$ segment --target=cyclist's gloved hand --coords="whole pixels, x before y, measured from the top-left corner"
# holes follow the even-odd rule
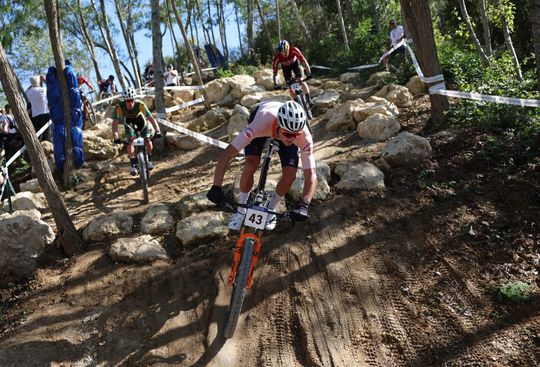
[[[161,138],[162,136],[162,135],[161,131],[159,131],[155,133],[154,137],[157,139]]]
[[[114,144],[122,144],[122,143],[121,139],[117,138],[119,139],[115,139],[113,140]]]
[[[275,91],[276,90],[280,90],[282,88],[278,85],[276,84],[275,83],[273,87]]]
[[[223,204],[225,200],[225,196],[223,191],[221,187],[219,186],[213,185],[207,194],[207,198],[212,202],[217,205],[219,205]]]
[[[308,219],[309,219],[308,208],[309,210],[309,203],[302,201],[298,206],[298,207],[290,212],[291,218],[294,221],[304,221]]]
[[[312,79],[312,74],[310,73],[308,73],[305,78],[304,81],[306,81]]]

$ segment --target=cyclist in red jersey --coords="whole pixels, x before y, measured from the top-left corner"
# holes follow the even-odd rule
[[[288,81],[292,78],[292,72],[294,72],[296,80],[300,82],[304,94],[309,105],[312,105],[308,85],[303,81],[301,81],[302,75],[300,64],[301,63],[306,74],[306,79],[311,79],[311,70],[307,61],[301,52],[297,47],[291,47],[287,40],[281,40],[278,45],[277,50],[278,51],[273,58],[273,76],[274,88],[278,89],[276,78],[279,66],[281,64],[285,80]],[[293,91],[289,89],[292,99],[294,100],[295,96]]]
[[[86,77],[83,76],[82,73],[77,73],[77,80],[79,89],[85,84],[89,87],[92,93],[95,91],[94,88]]]

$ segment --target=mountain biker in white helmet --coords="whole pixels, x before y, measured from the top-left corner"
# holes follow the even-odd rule
[[[125,134],[128,141],[127,149],[131,164],[130,175],[138,175],[136,152],[132,142],[139,135],[144,138],[148,156],[147,168],[149,170],[153,169],[153,164],[149,161],[152,154],[153,146],[151,139],[154,130],[155,132],[155,137],[159,139],[162,135],[159,126],[144,102],[135,99],[136,95],[135,91],[131,86],[122,92],[122,99],[120,99],[113,115],[113,123],[112,127],[114,140],[114,144],[121,144],[118,131],[118,125],[121,120],[124,125]],[[146,119],[148,119],[153,127],[153,131],[152,130]]]
[[[303,200],[292,213],[294,220],[300,221],[308,219],[308,208],[316,189],[317,181],[315,170],[316,164],[313,152],[313,141],[312,136],[306,124],[307,118],[304,109],[296,101],[288,101],[284,103],[275,101],[268,101],[260,104],[251,112],[248,125],[242,133],[238,135],[220,155],[216,166],[212,187],[207,195],[208,199],[218,205],[223,204],[225,199],[221,186],[230,161],[235,156],[244,148],[246,160],[240,181],[240,191],[238,200],[239,204],[246,204],[254,182],[254,174],[258,168],[265,141],[269,136],[279,140],[279,155],[282,167],[282,176],[269,203],[269,209],[273,210],[288,191],[295,180],[299,160],[298,151],[300,151],[304,176]],[[230,229],[237,230],[241,227],[246,213],[246,208],[240,206],[237,211],[231,218],[229,225]],[[276,222],[276,215],[269,215],[266,224],[266,229],[271,230],[275,228]]]

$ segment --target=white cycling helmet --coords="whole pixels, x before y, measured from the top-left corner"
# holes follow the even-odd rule
[[[307,121],[307,117],[305,112],[303,108],[300,104],[295,101],[290,100],[282,104],[278,111],[278,122],[281,128],[287,131],[292,132],[298,132],[302,131],[305,126]]]
[[[135,90],[131,87],[129,87],[122,92],[122,97],[124,100],[127,99],[134,99],[136,96]]]

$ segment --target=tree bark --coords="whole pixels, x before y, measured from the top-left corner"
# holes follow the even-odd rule
[[[102,77],[97,60],[97,57],[95,51],[94,45],[87,28],[86,22],[82,13],[82,9],[81,0],[77,0],[77,14],[75,14],[75,17],[78,21],[83,37],[84,42],[87,47],[90,54],[96,75],[97,79],[101,81]]]
[[[256,6],[257,4],[258,11],[265,33],[267,40],[269,43],[270,50],[273,50],[273,45],[271,37],[268,28],[265,15],[264,14],[259,0],[255,0]]]
[[[484,65],[489,65],[490,62],[488,57],[484,51],[474,31],[472,23],[468,14],[466,6],[464,0],[458,0],[460,7],[462,15],[465,21],[470,34],[471,39]]]
[[[350,0],[345,0],[345,6],[347,13],[347,17],[351,26],[353,32],[358,26],[358,19],[359,18],[354,15],[352,1]]]
[[[211,39],[213,44],[217,49],[217,46],[214,29],[210,3],[211,0],[207,0],[208,17],[208,21],[210,26],[210,31]],[[214,48],[212,47],[211,46],[211,50],[214,54],[214,57],[216,61],[216,64],[218,64],[218,55],[214,53]]]
[[[373,19],[373,22],[375,33],[378,33],[380,30],[380,24],[378,12],[377,7],[377,0],[370,0],[370,12]]]
[[[235,14],[236,21],[237,25],[237,29],[239,41],[240,55],[244,55],[242,40],[240,26],[239,18],[238,5],[238,0],[234,0]]]
[[[175,33],[173,29],[173,25],[171,15],[169,10],[170,8],[169,4],[169,0],[166,0],[167,16],[168,23],[170,31],[174,45],[173,50],[176,50],[175,54],[176,56],[177,68],[181,68],[181,59],[179,43],[178,42]],[[183,72],[181,75],[182,82],[184,82]],[[191,12],[189,9],[188,12],[191,16]],[[186,6],[188,6],[187,2],[186,1]]]
[[[505,43],[511,55],[515,70],[519,81],[523,81],[522,71],[520,65],[512,40],[506,17],[503,12],[501,19]]]
[[[487,15],[485,4],[485,0],[479,0],[479,11],[483,27],[484,45],[485,53],[489,58],[492,54],[491,37],[489,23],[489,19]]]
[[[226,66],[228,65],[228,49],[226,35],[226,26],[224,18],[223,9],[223,0],[216,0],[215,2],[218,24],[220,33],[220,37]]]
[[[162,49],[162,36],[160,26],[161,26],[160,9],[159,0],[151,0],[151,15],[152,33],[153,55],[154,76],[155,92],[155,97],[156,115],[161,116],[165,115],[164,85],[164,80],[163,75],[164,71]]]
[[[131,62],[134,75],[136,80],[136,84],[139,89],[142,85],[140,76],[138,73],[139,69],[137,66],[137,61],[135,57],[128,32],[127,26],[126,25],[122,14],[122,10],[118,0],[114,0],[115,9],[120,27],[128,53],[129,58]],[[127,7],[127,14],[131,14],[131,1]],[[123,4],[124,8],[127,4]]]
[[[280,11],[279,0],[275,0],[276,12],[276,16],[278,31],[278,39],[280,40],[282,39],[281,34],[281,24]]]
[[[195,73],[197,77],[200,86],[204,85],[199,65],[196,59],[188,37],[187,33],[183,24],[179,13],[176,7],[175,1],[172,1],[171,4],[179,27],[181,31],[188,54],[190,60],[193,65]],[[211,109],[210,103],[208,97],[204,88],[202,89],[203,101],[204,105],[207,110]],[[157,1],[159,0],[152,0]]]
[[[342,33],[343,43],[347,52],[350,50],[347,34],[345,24],[344,22],[340,0],[336,0],[336,3],[338,11],[338,16],[341,33]]]
[[[15,118],[17,122],[17,127],[27,148],[33,168],[35,171],[39,184],[43,191],[56,224],[58,233],[58,242],[67,254],[71,255],[82,251],[84,242],[74,225],[65,206],[63,199],[57,187],[49,167],[43,148],[36,135],[36,132],[29,117],[26,109],[26,105],[18,91],[17,81],[10,65],[6,57],[2,44],[0,42],[0,80],[6,96]]]
[[[411,34],[414,40],[419,64],[425,76],[430,77],[436,76],[441,74],[441,70],[438,59],[429,5],[427,0],[400,0],[403,13],[409,25]],[[431,121],[434,127],[441,128],[445,120],[445,112],[450,107],[446,96],[430,94],[431,108]]]
[[[537,73],[538,90],[540,91],[540,0],[529,0],[529,15],[531,23],[532,28],[533,42],[534,46],[536,63]]]
[[[248,46],[248,52],[253,60],[255,59],[254,41],[253,28],[254,19],[253,16],[253,0],[247,0],[247,14],[246,31]]]
[[[309,45],[312,45],[313,43],[312,37],[301,15],[295,0],[291,0],[290,2],[293,8],[293,11],[298,22],[303,30]]]

